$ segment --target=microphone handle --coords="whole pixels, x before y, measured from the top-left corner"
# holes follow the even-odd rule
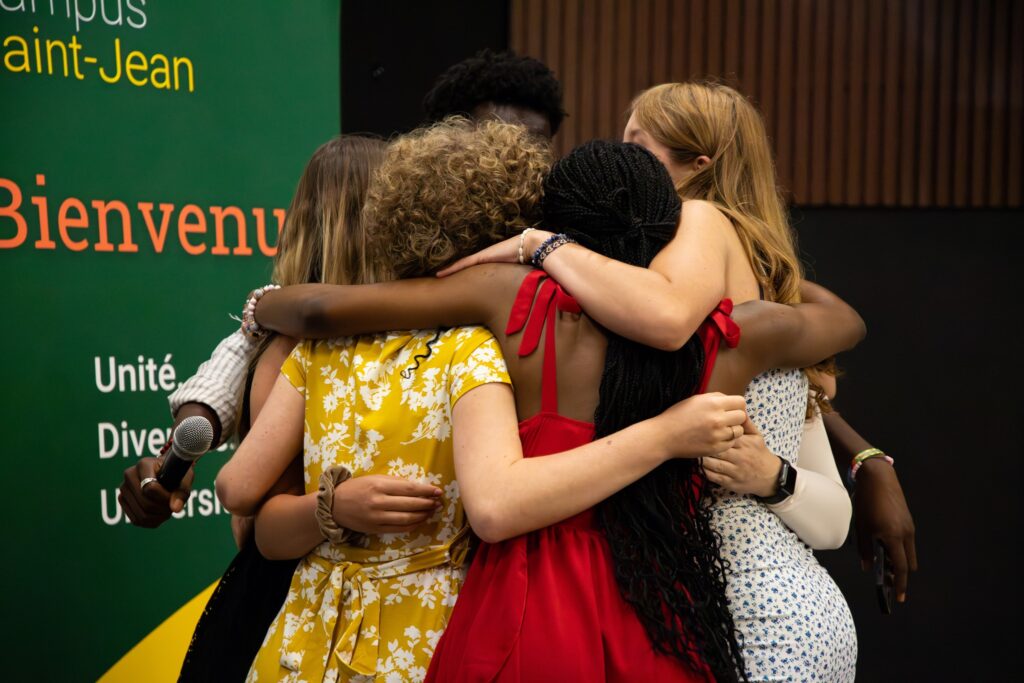
[[[167,456],[161,469],[157,476],[157,482],[169,492],[177,489],[192,465],[193,461],[186,460],[177,456],[172,449]]]

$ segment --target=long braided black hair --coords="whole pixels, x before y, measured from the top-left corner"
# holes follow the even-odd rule
[[[709,484],[696,460],[678,459],[666,463],[602,503],[597,514],[611,547],[619,589],[638,614],[655,649],[695,666],[705,661],[720,682],[745,678],[743,662],[725,592],[725,564],[720,555],[721,539],[711,526]],[[542,206],[545,221],[594,251],[629,264],[646,267],[675,234],[681,206],[668,173],[656,157],[638,145],[594,141],[577,148],[555,164],[545,182]],[[704,362],[704,350],[696,334],[678,352],[659,351],[606,331],[608,343],[595,420],[596,439],[658,414],[697,391]]]

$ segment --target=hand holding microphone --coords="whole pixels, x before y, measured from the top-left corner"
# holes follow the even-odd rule
[[[200,416],[191,416],[179,423],[172,435],[171,445],[158,476],[154,480],[169,491],[177,488],[195,460],[208,451],[213,439],[213,427],[208,420]],[[145,488],[147,481],[143,480],[140,485]]]
[[[172,436],[172,442],[163,461],[150,457],[142,458],[134,465],[126,469],[117,499],[133,525],[148,528],[158,527],[174,513],[181,511],[187,501],[194,476],[191,466],[197,458],[208,450],[212,442],[212,427],[209,421],[199,416],[191,416],[179,423]]]

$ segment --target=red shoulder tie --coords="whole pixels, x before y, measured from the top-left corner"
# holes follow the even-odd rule
[[[554,330],[556,311],[582,313],[579,304],[543,271],[537,270],[530,273],[523,281],[513,305],[505,333],[509,335],[524,330],[517,354],[522,357],[532,354],[539,345],[541,335],[546,329],[542,377],[542,411],[557,413],[557,372]]]
[[[711,376],[721,343],[723,342],[730,348],[735,348],[740,340],[741,331],[739,325],[730,317],[733,310],[733,302],[728,297],[721,301],[700,326],[698,331],[705,353],[705,361],[700,385],[697,393],[705,393]]]

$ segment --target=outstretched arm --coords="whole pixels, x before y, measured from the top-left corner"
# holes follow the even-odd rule
[[[733,440],[733,425],[740,425],[745,417],[743,397],[706,394],[689,398],[656,417],[580,447],[547,456],[523,458],[511,388],[504,384],[486,384],[468,391],[453,407],[453,433],[456,470],[465,509],[475,532],[486,542],[496,542],[556,523],[589,508],[633,482],[672,457],[696,457],[726,450]]]
[[[569,244],[554,251],[542,265],[580,304],[590,317],[617,334],[662,350],[676,350],[687,342],[707,315],[726,294],[727,237],[733,228],[726,217],[709,203],[701,201],[688,201],[683,204],[679,229],[675,237],[655,258],[648,269],[632,266],[604,257],[578,245]],[[446,276],[474,264],[493,262],[515,262],[518,253],[519,237],[514,237],[455,263],[438,274]],[[524,253],[533,253],[552,232],[534,231],[525,236]]]
[[[552,524],[589,508],[672,457],[696,457],[726,450],[733,442],[734,425],[740,425],[745,417],[743,397],[706,394],[686,400],[660,415],[600,440],[553,456],[523,458],[511,387],[493,382],[469,390],[457,401],[452,413],[455,462],[462,497],[473,528],[484,541],[495,542]],[[334,490],[334,518],[339,525],[361,532],[398,533],[410,530],[427,519],[435,511],[440,490],[413,482],[397,482],[406,488],[384,495],[395,478],[369,476],[346,480]],[[264,442],[269,437],[276,443],[289,443],[292,417],[291,396],[278,394],[279,389],[299,395],[284,378],[275,387],[265,410],[242,446],[253,441],[248,449],[241,448],[218,476],[218,494],[227,509],[247,512],[259,504],[281,460]],[[323,540],[315,518],[316,494],[286,495],[273,496],[260,508],[256,521],[256,536],[261,552],[270,559],[301,557]],[[366,520],[378,510],[375,501],[390,508],[367,525]],[[271,410],[282,415],[271,419]]]
[[[467,270],[448,279],[422,278],[370,285],[345,286],[314,284],[292,286],[268,292],[260,299],[255,312],[256,321],[263,327],[294,336],[313,339],[354,335],[392,329],[413,329],[478,324],[494,328],[503,324],[502,313],[496,303],[510,298],[509,294],[528,272],[527,267],[492,264]]]
[[[860,315],[842,299],[820,285],[805,281],[800,285],[803,303],[793,306],[761,301],[747,302],[736,307],[732,316],[742,330],[740,349],[744,358],[755,363],[749,369],[750,377],[770,368],[804,368],[852,348],[866,336],[866,326]]]

